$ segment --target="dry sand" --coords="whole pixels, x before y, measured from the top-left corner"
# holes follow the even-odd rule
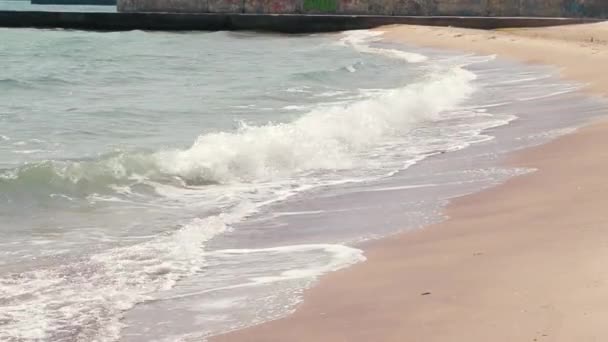
[[[509,164],[538,168],[537,172],[512,179],[501,186],[453,201],[447,209],[448,220],[421,230],[374,242],[365,247],[368,262],[325,276],[318,285],[306,293],[304,303],[289,317],[225,335],[214,337],[212,341],[410,341],[430,342],[565,341],[571,342],[608,341],[608,162],[608,123],[597,123],[548,144],[518,153]],[[471,51],[486,54],[494,53],[521,61],[553,64],[562,67],[564,77],[587,83],[592,92],[608,96],[608,23],[567,27],[494,31],[400,26],[383,28],[389,39],[422,45]]]

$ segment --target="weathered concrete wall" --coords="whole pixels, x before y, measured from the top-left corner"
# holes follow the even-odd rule
[[[115,31],[128,30],[183,30],[187,31],[198,30],[210,31],[225,30],[252,30],[288,33],[306,33],[339,31],[359,29],[367,29],[384,25],[399,24],[438,26],[449,26],[482,29],[491,29],[515,27],[539,27],[597,22],[599,19],[578,18],[544,18],[498,17],[397,16],[343,15],[316,15],[310,14],[300,15],[202,13],[195,14],[173,13],[126,13],[104,12],[63,12],[29,11],[0,11],[0,27],[56,28],[69,29]]]
[[[118,0],[118,10],[122,12],[164,12],[187,13],[239,13],[262,14],[266,13],[287,14],[357,14],[380,15],[402,15],[406,16],[417,15],[452,16],[533,16],[556,17],[608,17],[608,0]]]

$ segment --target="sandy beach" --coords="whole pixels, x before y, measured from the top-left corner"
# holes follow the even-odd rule
[[[608,341],[608,326],[604,323],[608,312],[608,208],[608,149],[608,123],[597,122],[545,145],[518,152],[508,161],[509,165],[536,168],[536,172],[512,179],[497,187],[452,201],[446,210],[449,220],[420,230],[373,242],[364,246],[367,262],[324,276],[318,285],[307,292],[303,303],[292,316],[213,338],[212,341],[481,341]],[[608,95],[608,23],[578,26],[490,31],[444,28],[397,26],[382,28],[387,39],[417,45],[497,55],[523,62],[550,64],[560,67],[565,78],[585,83],[589,92],[598,95]]]

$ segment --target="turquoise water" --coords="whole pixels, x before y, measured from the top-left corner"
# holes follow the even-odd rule
[[[603,112],[603,104],[578,95],[579,86],[558,81],[553,70],[496,62],[492,56],[461,55],[398,46],[381,41],[377,33],[365,31],[322,35],[292,36],[233,33],[92,32],[0,29],[0,330],[0,340],[111,341],[191,340],[282,316],[300,301],[299,293],[320,275],[365,260],[355,242],[436,220],[439,208],[450,197],[482,187],[526,170],[502,170],[495,165],[501,153],[546,140],[585,119]],[[557,98],[585,114],[574,117],[550,104]]]

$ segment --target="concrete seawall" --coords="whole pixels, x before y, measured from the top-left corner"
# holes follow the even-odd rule
[[[118,0],[118,11],[123,12],[161,12],[184,13],[236,13],[259,14],[326,14],[371,15],[426,16],[518,16],[551,17],[587,17],[604,18],[608,16],[608,0]]]
[[[403,24],[464,27],[469,28],[490,29],[514,27],[533,27],[584,23],[598,20],[577,18],[563,19],[558,18],[458,17],[417,17],[395,16],[370,16],[362,15],[356,16],[334,15],[273,15],[225,14],[189,14],[167,13],[122,13],[78,12],[30,12],[0,11],[0,27],[52,28],[109,31],[134,30],[203,30],[207,31],[224,30],[245,30],[268,31],[287,33],[302,33],[325,32],[371,28],[383,25],[396,24]]]

